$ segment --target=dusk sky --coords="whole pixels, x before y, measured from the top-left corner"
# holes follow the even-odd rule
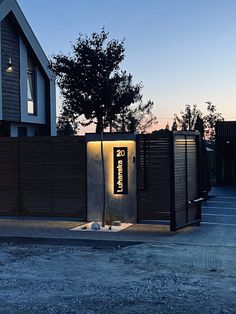
[[[67,53],[71,51],[71,45],[76,39],[80,33],[89,35],[93,32],[100,32],[103,26],[110,34],[110,39],[125,39],[126,57],[121,67],[133,75],[134,83],[142,82],[144,86],[143,91],[144,100],[152,99],[155,104],[155,109],[159,122],[159,128],[164,126],[168,121],[171,126],[174,113],[178,113],[183,109],[185,104],[196,104],[204,112],[206,107],[205,102],[211,100],[227,120],[236,120],[236,0],[112,0],[18,0],[19,4],[48,57],[59,52]]]

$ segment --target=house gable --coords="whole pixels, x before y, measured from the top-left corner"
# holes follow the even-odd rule
[[[48,67],[48,60],[42,48],[32,30],[24,15],[19,6],[15,0],[2,0],[2,4],[0,1],[0,22],[10,13],[12,12],[22,31],[29,44],[37,57],[46,74],[47,74],[49,78],[53,78],[54,76],[52,72]]]
[[[3,82],[0,86],[0,120],[2,120],[46,125],[42,128],[44,135],[56,135],[56,111],[55,88],[55,76],[49,68],[49,63],[45,54],[20,8],[15,0],[0,0],[0,82]],[[27,58],[30,58],[33,62],[35,66],[35,82],[36,90],[41,92],[37,94],[37,114],[30,115],[27,109]],[[7,63],[11,58],[14,71],[11,73],[6,73]],[[8,88],[10,83],[12,88]]]

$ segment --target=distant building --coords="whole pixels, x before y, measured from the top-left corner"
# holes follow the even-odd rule
[[[236,185],[236,121],[224,121],[222,122],[218,122],[216,126],[216,175],[217,185]]]
[[[56,135],[56,114],[55,91],[55,78],[49,67],[48,61],[38,41],[28,23],[19,6],[15,0],[0,0],[0,136],[24,136],[47,135]]]

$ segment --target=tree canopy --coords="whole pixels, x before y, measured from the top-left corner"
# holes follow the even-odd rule
[[[205,103],[207,104],[207,114],[204,115],[199,108],[198,110],[197,105],[190,106],[189,104],[185,106],[185,110],[180,112],[180,115],[174,114],[174,121],[172,127],[173,130],[179,130],[186,131],[195,130],[199,130],[204,138],[210,141],[214,141],[215,137],[215,126],[217,121],[223,121],[224,119],[221,113],[217,112],[216,106],[209,101]]]
[[[116,131],[125,132],[129,132],[146,133],[149,128],[153,125],[158,124],[157,117],[153,114],[152,110],[154,105],[154,103],[150,100],[145,103],[144,104],[141,100],[136,106],[132,107],[127,107],[118,115],[117,116],[115,121],[114,119],[112,126]]]
[[[76,42],[72,47],[72,55],[68,56],[63,54],[54,55],[52,61],[52,68],[58,79],[58,83],[63,97],[63,102],[59,121],[62,127],[64,122],[71,124],[72,128],[77,127],[76,122],[80,117],[80,125],[87,126],[93,123],[96,123],[96,132],[100,132],[105,128],[109,126],[123,114],[129,112],[134,119],[138,119],[138,115],[137,110],[129,110],[130,106],[138,102],[142,103],[141,84],[133,84],[132,79],[132,75],[120,69],[120,64],[124,59],[124,41],[112,40],[108,41],[108,35],[110,34],[103,29],[100,33],[93,33],[90,37],[86,36],[80,35]]]
[[[185,105],[185,110],[180,112],[180,116],[179,117],[176,113],[174,116],[174,128],[179,129],[183,131],[195,130],[195,127],[198,120],[202,118],[202,112],[197,108],[197,104],[192,106],[188,104],[189,105]]]
[[[75,121],[70,121],[70,119],[66,116],[62,114],[62,115],[59,116],[57,123],[57,135],[62,136],[70,136],[75,135],[78,127],[78,123]]]
[[[221,113],[217,112],[216,106],[209,101],[207,103],[206,101],[208,114],[203,117],[203,120],[205,128],[205,136],[208,140],[213,141],[214,141],[215,137],[215,128],[217,121],[224,121],[224,118],[223,118]]]

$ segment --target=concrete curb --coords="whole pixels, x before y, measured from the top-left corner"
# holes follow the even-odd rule
[[[0,242],[1,244],[6,243],[9,245],[46,245],[69,246],[79,246],[83,247],[104,248],[119,248],[126,247],[143,243],[143,242],[132,241],[112,240],[105,240],[83,239],[77,239],[59,238],[37,237],[32,237],[4,236],[0,236]]]

